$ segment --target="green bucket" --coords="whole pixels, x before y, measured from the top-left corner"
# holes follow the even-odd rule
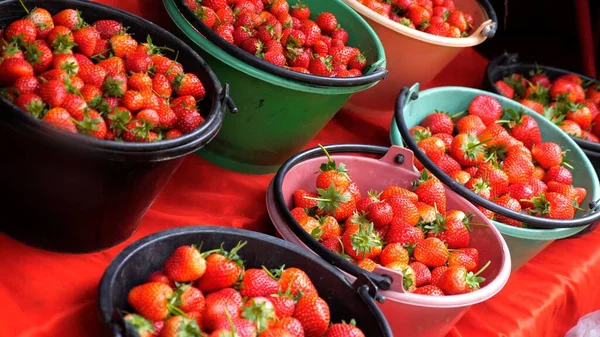
[[[497,98],[505,109],[509,108],[519,110],[522,106],[516,102],[495,94],[475,89],[460,87],[440,87],[419,92],[419,85],[415,84],[410,89],[407,97],[411,97],[418,92],[418,98],[407,103],[402,113],[407,127],[411,128],[418,125],[428,115],[437,110],[456,112],[466,110],[475,96],[483,94]],[[511,254],[512,270],[515,271],[554,241],[572,236],[584,230],[587,226],[570,228],[542,229],[520,228],[493,221],[494,225],[502,234],[509,248]],[[573,184],[587,189],[588,193],[582,205],[586,205],[600,198],[599,180],[591,163],[576,143],[556,126],[535,112],[527,110],[525,112],[534,118],[538,124],[544,140],[554,142],[569,150],[567,158],[576,165],[573,174]],[[390,131],[391,142],[395,145],[404,146],[403,141],[395,120],[392,120]]]
[[[229,54],[202,36],[187,19],[178,6],[180,0],[163,0],[164,5],[171,18],[199,53],[210,65],[221,81],[229,83],[231,87],[230,95],[240,111],[236,114],[227,114],[222,129],[213,141],[198,154],[215,164],[238,171],[258,174],[275,172],[283,162],[306,146],[325,126],[350,97],[354,93],[368,89],[379,82],[375,82],[354,86],[313,85],[287,79],[256,68]],[[302,0],[311,8],[313,20],[320,12],[328,11],[335,14],[340,24],[348,30],[350,37],[348,45],[360,48],[367,56],[369,73],[385,68],[385,53],[381,43],[376,34],[362,18],[340,0]],[[295,4],[296,0],[288,0],[289,4]]]

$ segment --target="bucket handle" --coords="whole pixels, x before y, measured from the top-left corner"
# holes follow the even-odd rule
[[[237,106],[233,100],[230,95],[230,87],[228,83],[225,83],[224,87],[219,95],[221,102],[221,106],[224,107],[226,106],[232,114],[237,114],[238,110]]]
[[[389,291],[392,286],[393,280],[389,275],[367,272],[354,264],[340,257],[319,243],[308,233],[301,227],[291,214],[287,207],[282,191],[284,177],[295,165],[312,158],[324,156],[321,148],[317,147],[305,151],[295,155],[286,161],[280,168],[276,174],[273,181],[274,202],[283,219],[294,233],[307,247],[333,266],[357,278],[364,274],[380,289]],[[389,148],[380,146],[359,144],[338,144],[325,146],[325,148],[330,154],[337,153],[359,153],[374,154],[383,156],[388,152]],[[398,290],[393,289],[402,293],[402,289]]]
[[[395,122],[401,134],[404,144],[413,151],[414,156],[434,175],[442,182],[462,197],[470,202],[483,207],[496,213],[512,219],[520,221],[533,226],[546,229],[567,228],[572,228],[586,226],[600,220],[600,209],[595,202],[590,203],[590,211],[585,216],[568,220],[559,220],[537,217],[510,210],[481,197],[465,187],[453,179],[445,173],[427,156],[419,149],[417,143],[410,134],[409,130],[403,115],[404,110],[411,101],[418,99],[418,92],[414,91],[416,85],[410,88],[404,87],[398,97],[396,102],[395,113]]]
[[[493,38],[497,30],[498,25],[498,21],[497,16],[491,4],[488,0],[479,0],[480,5],[481,5],[487,14],[489,19],[482,23],[477,29],[473,35],[474,36],[481,34],[489,38]]]
[[[379,293],[377,286],[365,273],[362,273],[355,281],[352,286],[367,306],[369,310],[376,318],[380,325],[381,330],[383,333],[383,337],[393,337],[393,334],[389,325],[390,324],[381,324],[382,322],[386,322],[386,319],[377,305],[376,302],[383,303],[385,300],[384,296]]]

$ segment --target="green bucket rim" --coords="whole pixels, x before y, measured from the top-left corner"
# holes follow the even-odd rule
[[[374,86],[380,81],[362,85],[350,87],[320,86],[304,84],[283,78],[258,69],[249,65],[224,51],[201,35],[183,15],[177,7],[174,0],[162,0],[168,14],[177,27],[194,43],[212,56],[230,67],[247,75],[280,87],[304,92],[333,95],[350,94],[365,90]],[[350,15],[359,22],[360,22],[370,38],[375,42],[378,59],[371,66],[386,67],[386,58],[383,46],[379,38],[375,32],[365,20],[350,7],[340,0],[326,0],[338,4],[341,10],[345,11],[345,14]]]
[[[492,220],[492,222],[503,235],[507,235],[523,239],[534,240],[553,240],[565,238],[572,236],[584,230],[587,226],[571,228],[540,229],[522,228],[512,226],[496,221]],[[600,198],[599,181],[594,169],[591,163],[581,148],[577,145],[573,139],[565,135],[560,128],[544,118],[531,109],[521,106],[526,113],[535,119],[538,123],[561,135],[559,136],[566,141],[560,145],[568,145],[569,149],[574,152],[577,156],[582,158],[583,167],[592,179],[592,190],[590,194],[593,200],[597,200]],[[449,86],[433,88],[420,91],[418,82],[410,88],[410,92],[418,92],[419,99],[442,92],[455,90],[466,91],[473,94],[479,94],[488,95],[496,98],[504,105],[520,105],[515,101],[510,100],[502,96],[486,91],[471,88],[456,86]],[[394,118],[392,118],[390,129],[390,140],[393,145],[404,146],[402,139]]]

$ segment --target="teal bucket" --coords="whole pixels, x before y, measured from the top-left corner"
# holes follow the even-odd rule
[[[418,92],[418,98],[407,103],[402,111],[402,115],[408,128],[416,126],[428,115],[436,110],[455,112],[466,110],[476,95],[488,95],[497,98],[504,109],[525,110],[525,113],[534,118],[538,124],[544,141],[551,141],[561,145],[563,149],[568,150],[567,158],[576,165],[573,174],[573,184],[587,189],[588,193],[582,205],[586,205],[600,198],[599,180],[592,165],[586,156],[576,143],[556,126],[532,110],[525,109],[518,103],[501,96],[480,90],[462,87],[442,87],[430,89],[419,92],[419,85],[415,84],[409,90],[407,97],[414,97]],[[568,228],[544,229],[520,228],[493,221],[493,223],[505,239],[510,251],[513,272],[519,268],[544,249],[555,240],[570,237],[584,230],[587,226]],[[394,118],[391,123],[390,134],[391,141],[393,145],[405,146]]]

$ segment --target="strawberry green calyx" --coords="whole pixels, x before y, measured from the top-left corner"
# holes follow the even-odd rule
[[[103,88],[106,96],[116,97],[121,98],[124,94],[124,92],[122,87],[123,83],[123,81],[110,77],[106,77],[106,78],[103,84]]]
[[[69,35],[57,34],[57,36],[55,40],[52,44],[52,50],[53,48],[55,54],[62,54],[69,53],[72,49],[74,47],[78,45],[74,42],[70,40]]]
[[[300,0],[298,0],[296,4],[291,7],[294,9],[303,9],[309,7]]]
[[[421,173],[420,177],[412,183],[413,188],[416,188],[430,179],[430,177],[427,170],[423,170]]]
[[[148,48],[147,55],[162,55],[162,51],[164,50],[172,52],[174,52],[174,50],[168,47],[164,46],[158,46],[154,45],[152,39],[150,35],[147,35],[146,42],[146,44],[145,44]]]
[[[515,93],[515,99],[521,98],[524,94],[526,89],[524,85],[522,83],[522,77],[518,76],[515,75],[517,74],[510,74],[512,75],[503,78],[504,83],[505,82],[514,89]]]
[[[350,178],[347,176],[348,172],[344,163],[340,163],[339,166],[336,163],[331,157],[327,150],[326,151],[325,147],[320,144],[319,143],[319,146],[323,151],[328,159],[327,163],[325,163],[321,164],[320,169],[323,172],[332,170],[341,173],[345,174],[348,179]]]
[[[238,254],[238,253],[243,247],[247,245],[247,241],[241,242],[243,241],[239,241],[237,245],[232,249],[230,251],[226,251],[223,247],[223,243],[220,248],[214,252],[222,255],[226,258],[237,264],[241,267],[244,268],[243,260],[241,258]]]
[[[98,124],[102,123],[102,119],[98,117],[94,118],[90,118],[88,111],[84,112],[84,119],[81,121],[73,120],[76,125],[81,133],[86,134],[91,134],[93,130],[94,131],[100,130],[99,129]]]
[[[277,281],[278,281],[281,276],[281,275],[285,269],[285,265],[282,265],[280,268],[276,269],[269,270],[264,266],[262,266],[263,271],[265,271],[266,272],[268,276]]]
[[[433,234],[438,235],[442,233],[447,230],[446,221],[445,217],[444,216],[437,212],[437,208],[436,211],[436,217],[435,221],[424,225],[423,229],[430,234]]]
[[[39,50],[39,49],[35,43],[29,43],[25,45],[25,56],[24,54],[26,61],[27,61],[33,65],[37,64],[41,62],[41,57],[43,56],[43,52]]]
[[[484,145],[490,140],[480,141],[476,135],[472,134],[467,134],[467,141],[461,145],[461,151],[464,152],[464,159],[477,160],[479,154],[485,153],[485,149]]]
[[[469,288],[473,289],[475,290],[480,289],[480,283],[484,282],[485,278],[479,276],[480,274],[488,268],[492,261],[488,261],[477,273],[469,272],[466,277],[466,282]]]
[[[317,189],[318,195],[319,193],[319,198],[306,197],[304,198],[318,201],[318,208],[328,213],[335,214],[335,211],[339,208],[342,203],[350,201],[351,197],[346,193],[342,193],[336,189],[333,183],[328,189]]]
[[[424,139],[430,138],[432,135],[432,134],[429,128],[427,128],[423,130],[418,130],[414,132],[413,137],[416,142],[418,142]]]
[[[126,125],[129,123],[131,118],[129,113],[116,107],[113,111],[113,114],[108,115],[108,119],[112,122],[110,126],[110,129],[118,133],[122,131],[127,131]],[[91,107],[98,109],[102,104],[106,104],[108,106],[107,102],[99,96],[96,96],[91,102],[96,104],[90,104]],[[99,101],[95,102],[97,98]]]
[[[542,85],[538,83],[538,84],[534,85],[530,83],[529,82],[529,86],[532,90],[532,92],[528,95],[527,99],[529,99],[535,101],[544,105],[548,105],[550,103],[549,88]]]
[[[361,255],[366,258],[366,254],[371,252],[372,248],[377,247],[382,247],[383,243],[381,239],[378,234],[374,231],[374,227],[373,223],[369,223],[368,225],[364,226],[360,225],[358,233],[351,235],[351,241],[352,247],[357,253],[357,255]]]
[[[46,105],[40,100],[34,100],[29,103],[29,104],[25,106],[26,110],[31,113],[34,117],[39,119],[43,118],[46,112],[47,112]]]
[[[142,336],[149,334],[155,334],[155,329],[153,323],[142,316],[137,314],[128,314],[124,317],[124,321],[134,327],[138,334]]]
[[[16,42],[12,42],[5,46],[5,48],[3,54],[8,56],[12,56],[22,51],[20,49]]]
[[[404,18],[399,19],[398,22],[399,23],[405,26],[410,27],[412,25],[412,21],[410,19],[406,18],[402,17]]]
[[[544,107],[542,115],[543,116],[548,120],[557,125],[562,125],[562,121],[566,118],[566,111],[562,111],[556,107],[548,106],[549,107]]]
[[[364,225],[368,225],[371,221],[367,219],[366,214],[367,216],[367,212],[363,212],[359,213],[355,211],[351,217],[350,215],[349,221],[352,223],[357,224],[362,226]]]
[[[403,288],[406,290],[410,289],[415,286],[415,285],[411,277],[413,273],[413,272],[408,269],[408,267],[402,269],[403,281]]]
[[[267,329],[269,325],[274,318],[275,312],[272,307],[268,307],[267,302],[258,301],[254,299],[250,300],[250,305],[247,305],[242,308],[241,316],[256,324],[259,333]]]
[[[543,216],[549,214],[551,205],[549,201],[546,198],[544,194],[540,195],[540,196],[532,198],[530,201],[533,205],[534,206],[530,209],[531,214],[536,214],[540,216]]]

